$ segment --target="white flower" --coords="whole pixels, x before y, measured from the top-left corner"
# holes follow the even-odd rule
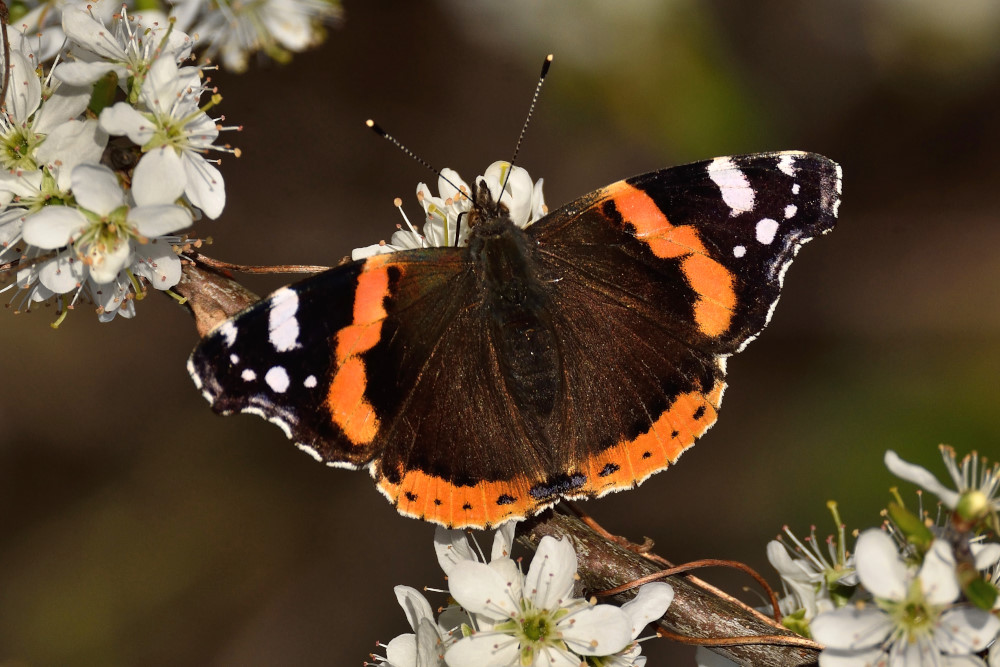
[[[154,61],[161,58],[181,60],[191,53],[192,41],[186,34],[173,28],[164,15],[154,12],[148,12],[141,16],[129,16],[124,8],[111,20],[111,27],[107,26],[104,18],[89,11],[68,8],[63,14],[62,21],[63,29],[71,44],[70,50],[78,60],[61,63],[52,71],[55,77],[71,85],[91,85],[109,72],[115,72],[126,91],[129,84],[140,85]]]
[[[187,210],[173,203],[180,194],[182,185],[163,174],[136,168],[131,193],[136,205],[129,205],[114,173],[104,165],[82,164],[73,168],[71,180],[76,206],[62,205],[45,206],[24,221],[23,238],[28,243],[44,250],[70,247],[75,255],[85,265],[87,275],[96,285],[104,285],[120,279],[119,273],[133,263],[136,272],[149,278],[152,285],[158,289],[171,288],[180,278],[180,262],[166,244],[153,248],[152,241],[189,225],[192,219]],[[78,276],[59,274],[47,281],[45,275],[40,276],[41,282],[56,293],[66,293],[78,285]]]
[[[826,555],[820,548],[814,527],[805,545],[785,526],[784,531],[795,546],[794,550],[782,540],[773,540],[767,544],[767,558],[779,574],[786,589],[791,591],[790,597],[782,599],[782,612],[785,616],[801,611],[803,620],[807,622],[821,612],[831,610],[844,603],[857,583],[857,576],[854,567],[854,557],[847,554],[845,531],[834,506],[830,505],[838,525],[838,539],[828,538]]]
[[[986,465],[985,459],[981,467],[977,452],[964,456],[960,466],[956,463],[954,449],[941,444],[940,450],[946,467],[957,490],[953,490],[940,483],[934,475],[924,468],[904,461],[892,449],[885,453],[885,463],[892,473],[923,488],[937,496],[945,506],[953,510],[964,520],[975,521],[1000,512],[1000,463],[994,463],[992,467]]]
[[[397,636],[385,646],[385,660],[379,663],[380,667],[444,667],[443,654],[448,644],[452,642],[452,638],[435,623],[430,605],[424,597],[415,589],[405,586],[396,586],[394,590],[398,601],[407,616],[407,620],[414,632]]]
[[[463,530],[447,529],[438,525],[435,530],[434,545],[439,564],[447,577],[458,562],[481,562],[478,554],[474,546],[468,538],[468,532]],[[495,533],[491,554],[491,560],[495,560],[510,557],[517,521],[509,521],[501,526]]]
[[[352,253],[352,259],[357,260],[376,254],[383,254],[409,249],[466,245],[470,227],[467,219],[472,207],[472,195],[466,182],[452,169],[446,168],[441,170],[438,181],[439,196],[433,195],[425,182],[417,185],[417,199],[426,213],[421,235],[414,229],[404,215],[408,229],[395,232],[390,241],[356,249]],[[528,171],[504,161],[497,161],[490,165],[482,175],[476,179],[477,184],[488,189],[493,199],[504,206],[515,225],[525,228],[547,213],[542,190],[543,178],[533,184]],[[500,189],[505,180],[507,184],[501,196]]]
[[[172,173],[171,178],[182,180],[187,199],[213,220],[220,215],[225,204],[225,190],[222,174],[204,157],[208,150],[229,150],[212,144],[220,134],[216,124],[198,104],[204,89],[198,78],[197,70],[179,68],[173,59],[160,57],[153,62],[141,86],[139,99],[142,111],[127,102],[119,102],[102,110],[100,117],[101,128],[113,135],[126,135],[145,152],[139,164],[148,162],[160,173]],[[216,95],[208,107],[222,99]]]
[[[70,123],[80,123],[76,118],[85,111],[92,92],[89,88],[62,85],[40,70],[35,55],[25,41],[21,41],[21,48],[10,50],[10,81],[5,104],[6,113],[0,116],[0,165],[7,171],[17,174],[37,169],[52,157],[70,160],[80,157],[66,150],[62,142],[64,134],[72,134],[75,130],[65,127]],[[106,143],[106,138],[99,142],[96,155],[98,159]],[[2,203],[9,204],[10,198],[3,198]],[[56,144],[46,147],[45,143]]]
[[[985,649],[1000,629],[1000,620],[983,610],[966,604],[953,604],[959,597],[960,589],[955,570],[955,560],[949,545],[944,540],[934,540],[918,571],[907,565],[900,556],[893,539],[878,529],[864,531],[857,540],[856,565],[860,582],[875,598],[874,604],[848,606],[818,615],[810,625],[814,639],[826,645],[820,657],[820,667],[839,667],[843,665],[873,665],[877,664],[926,666],[976,664],[973,654]]]
[[[577,562],[575,553],[570,542],[546,536],[542,538],[527,575],[523,575],[514,561],[506,558],[495,559],[489,564],[462,559],[453,564],[449,578],[449,591],[460,605],[491,626],[460,639],[446,651],[445,660],[450,667],[505,665],[524,664],[578,665],[582,656],[608,656],[624,650],[631,641],[632,620],[622,609],[609,605],[591,605],[585,600],[572,597]]]
[[[599,659],[600,667],[644,667],[647,658],[640,655],[641,649],[639,642],[635,641],[646,626],[662,617],[672,602],[674,595],[672,587],[664,582],[653,582],[642,585],[639,589],[636,596],[622,605],[621,608],[629,618],[632,624],[631,636],[634,641],[617,654]]]
[[[173,14],[177,17],[179,27],[199,36],[201,43],[208,45],[204,56],[212,60],[218,54],[226,68],[240,72],[246,70],[248,55],[261,51],[280,63],[289,60],[289,52],[300,52],[321,42],[324,36],[323,23],[331,21],[340,15],[339,5],[329,0],[254,0],[231,2],[227,0],[182,0],[176,4]],[[188,27],[197,20],[193,28]]]

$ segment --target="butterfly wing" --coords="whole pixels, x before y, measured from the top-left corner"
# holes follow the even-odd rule
[[[214,410],[223,414],[238,412],[254,413],[278,425],[299,447],[331,465],[354,468],[368,465],[380,450],[376,436],[383,425],[367,394],[374,392],[369,364],[382,365],[369,354],[386,332],[387,309],[412,320],[424,335],[409,339],[404,355],[396,363],[405,363],[433,348],[447,322],[454,316],[462,289],[451,289],[460,282],[464,267],[461,252],[453,249],[432,249],[399,253],[391,264],[385,254],[343,265],[281,289],[220,325],[201,340],[188,361],[189,372]],[[415,272],[422,289],[399,295],[396,287],[412,279]]]
[[[545,477],[547,454],[530,440],[504,387],[502,363],[487,329],[490,317],[476,291],[473,268],[463,250],[440,248],[379,255],[334,269],[280,290],[216,328],[199,343],[188,364],[192,376],[217,413],[249,412],[279,425],[299,447],[329,465],[353,468],[368,466],[381,491],[404,514],[448,525],[487,526],[538,509],[527,488]]]
[[[840,167],[820,155],[794,152],[722,158],[659,171],[618,182],[559,209],[528,229],[539,245],[539,258],[558,279],[553,285],[555,339],[561,341],[563,385],[567,388],[553,438],[558,457],[550,491],[570,496],[594,496],[632,486],[676,460],[715,420],[725,385],[725,357],[742,349],[767,323],[777,301],[786,268],[803,243],[833,228],[839,203]]]

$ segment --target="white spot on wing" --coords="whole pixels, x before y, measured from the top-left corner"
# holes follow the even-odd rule
[[[314,375],[310,375],[304,380],[303,385],[307,388],[313,388],[317,386],[317,379]]]
[[[758,242],[765,244],[769,244],[774,240],[778,227],[778,222],[769,218],[763,218],[757,223],[755,232]]]
[[[227,320],[218,328],[218,333],[224,337],[227,347],[231,347],[235,343],[238,331],[237,327],[232,320]]]
[[[249,382],[255,380],[257,376],[255,372],[251,369],[244,369],[241,374],[241,378],[245,381]]]
[[[733,249],[733,255],[738,258],[740,258],[744,256],[746,252],[745,246],[741,245],[736,245]]]
[[[784,214],[785,218],[788,219],[794,216],[797,212],[797,206],[793,204],[790,204],[785,207]]]
[[[271,389],[277,393],[284,393],[288,388],[290,384],[289,376],[284,368],[280,366],[274,366],[268,370],[264,377],[265,381]]]
[[[800,186],[798,183],[794,183],[792,187],[792,191],[793,195],[798,195],[800,191]]]
[[[238,364],[239,363],[239,359],[238,355],[234,354],[230,354],[230,362],[234,365]]]
[[[778,162],[778,169],[789,176],[794,176],[795,171],[794,166],[794,156],[787,154],[781,156]]]
[[[838,194],[842,194],[842,168],[838,163],[835,168],[836,170],[836,190]]]
[[[298,347],[299,326],[296,316],[298,305],[298,296],[292,288],[283,288],[276,291],[270,298],[269,325],[269,341],[277,352],[286,352]]]
[[[714,159],[707,167],[707,171],[712,181],[720,188],[723,199],[731,210],[731,215],[736,215],[753,210],[755,200],[755,194],[745,174],[727,156]]]

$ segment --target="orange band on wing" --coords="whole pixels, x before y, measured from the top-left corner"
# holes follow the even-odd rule
[[[456,485],[434,475],[417,470],[411,470],[404,473],[398,485],[391,482],[383,475],[374,473],[378,489],[397,507],[399,512],[405,515],[430,521],[449,527],[466,527],[487,529],[512,518],[522,518],[533,513],[542,507],[552,504],[557,498],[540,501],[532,497],[529,491],[531,484],[526,477],[518,477],[509,481],[481,482],[474,485]]]
[[[680,268],[698,298],[694,306],[695,321],[702,333],[709,336],[719,336],[728,329],[736,302],[736,297],[731,273],[721,264],[710,257],[696,229],[691,225],[673,226],[662,210],[646,192],[623,181],[607,186],[604,192],[613,202],[624,222],[634,228],[635,237],[645,243],[656,256],[665,259],[682,258]]]
[[[363,361],[358,357],[351,357],[339,367],[329,387],[327,398],[327,404],[334,421],[343,431],[353,445],[364,445],[370,443],[374,438],[379,426],[379,421],[372,406],[363,396],[367,384],[366,373]]]
[[[716,420],[718,407],[725,384],[719,380],[708,395],[695,392],[679,395],[671,405],[651,426],[649,430],[630,441],[624,441],[591,457],[581,466],[580,471],[587,475],[587,483],[579,489],[579,496],[600,496],[613,491],[633,488],[653,474],[664,469],[677,460]]]
[[[364,362],[360,356],[371,349],[379,342],[382,331],[382,322],[386,316],[384,300],[389,294],[389,280],[387,256],[374,256],[367,260],[357,280],[353,313],[353,322],[339,330],[336,335],[336,370],[330,384],[327,396],[327,407],[334,421],[343,431],[348,440],[357,447],[371,443],[379,428],[379,421],[373,407],[365,398],[364,394],[367,384],[367,374]]]

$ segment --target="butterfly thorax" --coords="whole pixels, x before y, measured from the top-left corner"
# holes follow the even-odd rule
[[[561,373],[555,335],[551,321],[552,304],[550,294],[536,258],[537,242],[511,220],[505,207],[493,205],[498,215],[488,216],[480,207],[470,232],[467,251],[476,275],[478,298],[477,308],[482,320],[483,330],[490,340],[500,374],[506,381],[508,392],[534,441],[544,441],[546,426],[553,412],[560,389]],[[492,363],[487,358],[481,363]]]

